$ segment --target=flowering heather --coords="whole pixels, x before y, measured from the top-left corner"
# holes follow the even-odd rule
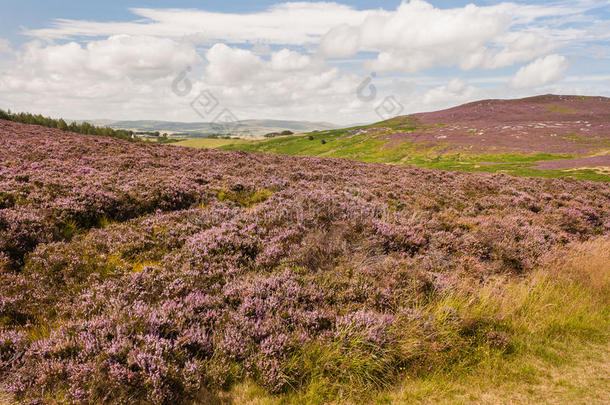
[[[307,359],[321,349],[347,355],[367,370],[366,384],[383,385],[409,362],[427,360],[402,353],[397,342],[400,331],[410,330],[421,346],[443,354],[448,348],[433,317],[418,312],[418,302],[433,293],[451,289],[464,274],[484,280],[497,273],[523,274],[535,268],[551,252],[571,242],[610,234],[610,184],[486,174],[447,172],[342,160],[263,155],[138,144],[0,121],[0,384],[18,400],[43,403],[51,398],[63,403],[179,403],[196,397],[204,390],[217,391],[248,377],[273,393],[299,388],[308,382]],[[450,312],[441,315],[469,336],[479,337],[491,347],[509,347],[510,335],[493,329],[494,319],[474,325]],[[337,365],[334,376],[356,369]]]

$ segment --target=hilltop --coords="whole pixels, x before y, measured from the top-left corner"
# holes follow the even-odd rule
[[[610,98],[598,97],[546,95],[515,100],[485,100],[471,103],[441,111],[406,115],[369,125],[336,130],[311,132],[307,134],[262,141],[216,143],[214,147],[283,154],[338,157],[371,162],[380,162],[467,171],[502,171],[518,175],[555,177],[570,176],[586,179],[607,181],[610,164]],[[192,146],[198,143],[187,143]]]
[[[448,150],[467,150],[480,153],[493,151],[499,152],[585,154],[596,152],[610,147],[610,98],[596,97],[546,95],[515,100],[485,100],[471,103],[442,111],[416,114],[397,118],[409,121],[414,118],[418,128],[406,133],[396,133],[390,138],[395,142],[402,140],[410,140],[416,143],[440,146],[446,144]]]

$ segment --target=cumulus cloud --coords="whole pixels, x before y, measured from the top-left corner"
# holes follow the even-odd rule
[[[207,66],[205,70],[207,81],[214,84],[234,85],[244,83],[255,83],[263,81],[276,81],[287,75],[306,74],[317,72],[324,69],[324,65],[311,57],[289,49],[282,49],[276,52],[271,52],[269,60],[264,59],[254,51],[228,46],[222,43],[218,43],[211,47],[206,53]]]
[[[481,47],[473,52],[463,55],[460,60],[460,67],[464,70],[469,70],[478,68],[489,69],[495,69],[523,62],[529,61],[537,57],[547,54],[556,49],[558,45],[543,36],[527,32],[509,32],[496,41],[500,49],[491,49],[485,46]]]
[[[531,60],[556,48],[545,31],[529,32],[524,27],[514,28],[525,21],[547,16],[550,11],[535,7],[519,8],[516,4],[506,3],[495,6],[478,7],[472,4],[462,8],[440,9],[423,0],[404,1],[394,12],[370,15],[359,25],[343,25],[333,28],[321,40],[318,51],[326,57],[349,57],[361,51],[377,52],[377,57],[366,63],[366,68],[380,72],[394,72],[415,73],[438,65],[451,66],[456,65],[465,70],[480,68],[493,69]],[[553,12],[566,13],[566,9],[560,7]]]
[[[312,60],[310,56],[299,54],[298,52],[292,51],[288,49],[283,49],[280,51],[272,54],[271,61],[271,69],[278,71],[283,71],[288,72],[301,70],[307,67],[312,65]]]
[[[18,63],[24,70],[38,70],[38,73],[46,72],[69,77],[76,75],[96,74],[118,78],[126,76],[135,77],[162,77],[181,69],[188,65],[198,62],[200,58],[192,45],[184,43],[179,43],[171,39],[142,36],[137,37],[125,35],[116,35],[104,40],[91,41],[84,47],[74,41],[61,45],[46,45],[36,40],[26,45],[25,50],[19,57]]]
[[[533,62],[519,69],[509,84],[515,88],[534,88],[558,81],[562,78],[569,65],[567,59],[563,56],[554,54],[539,58]]]
[[[206,56],[208,63],[206,70],[207,76],[212,83],[222,84],[225,83],[238,83],[251,78],[258,74],[261,70],[264,64],[263,60],[252,52],[244,49],[232,48],[224,44],[220,43],[215,45],[207,51]]]
[[[349,57],[357,53],[360,47],[360,31],[357,27],[353,27],[346,24],[342,24],[332,29],[322,38],[318,48],[321,55],[326,57],[337,58]]]
[[[0,38],[0,54],[3,53],[11,53],[14,51],[13,50],[10,43],[7,39]]]
[[[249,50],[229,46],[219,43],[211,47],[206,54],[207,65],[199,86],[209,87],[230,105],[240,105],[243,112],[245,107],[259,109],[263,107],[268,115],[272,110],[275,114],[284,115],[291,108],[295,110],[301,109],[301,114],[306,114],[307,108],[326,109],[323,114],[329,114],[331,109],[342,103],[348,104],[355,95],[355,90],[360,80],[355,74],[342,74],[338,68],[326,66],[322,61],[314,57],[287,49],[272,52],[268,58],[264,58]],[[338,104],[333,104],[334,99]]]
[[[32,41],[16,52],[15,58],[0,77],[0,99],[5,100],[5,108],[33,111],[73,118],[89,118],[96,115],[110,113],[114,116],[137,115],[156,116],[163,111],[171,111],[165,104],[165,100],[171,100],[171,83],[174,76],[188,65],[196,65],[203,60],[192,45],[180,43],[167,38],[139,37],[119,35],[102,40],[91,41],[84,45],[74,42],[62,44],[45,44],[39,41]]]
[[[370,50],[393,53],[397,56],[407,57],[411,52],[425,49],[433,53],[441,54],[451,46],[458,44],[464,44],[460,48],[465,46],[474,48],[506,30],[510,22],[505,16],[492,12],[493,8],[479,7],[469,5],[463,8],[441,10],[422,0],[413,0],[410,2],[401,4],[396,11],[385,15],[370,16],[361,24],[348,30],[343,27],[336,28],[338,34],[332,31],[323,38],[321,47],[333,51],[339,47],[329,47],[324,41],[333,40],[337,37],[344,40],[355,39],[359,42],[357,47],[351,46],[351,49]]]
[[[483,93],[476,88],[467,84],[462,79],[457,78],[452,80],[447,84],[429,89],[423,96],[423,102],[427,107],[434,108],[445,105],[455,105],[474,100],[481,96]]]

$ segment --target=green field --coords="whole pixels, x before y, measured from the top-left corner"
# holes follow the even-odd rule
[[[391,145],[389,140],[380,139],[395,131],[406,131],[421,130],[426,128],[413,119],[401,117],[372,125],[345,129],[322,131],[270,139],[249,141],[243,140],[226,140],[199,138],[187,139],[176,144],[183,146],[202,148],[215,148],[227,150],[240,150],[265,153],[340,158],[369,162],[410,165],[429,168],[475,172],[500,172],[519,176],[558,177],[572,177],[576,179],[609,182],[610,175],[591,168],[564,170],[542,170],[531,168],[536,162],[557,159],[571,159],[579,156],[541,153],[533,154],[501,153],[477,153],[452,151],[449,144],[428,145],[419,143],[405,142]],[[358,130],[370,132],[358,134]]]
[[[246,141],[231,139],[225,139],[203,138],[189,138],[175,143],[175,145],[189,147],[199,148],[206,149],[227,147],[230,146],[235,147],[242,144],[246,144],[252,141]]]

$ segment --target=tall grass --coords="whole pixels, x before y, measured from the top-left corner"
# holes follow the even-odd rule
[[[610,326],[610,239],[603,238],[572,246],[547,262],[544,266],[524,277],[499,276],[482,284],[469,280],[459,287],[421,302],[417,309],[425,324],[402,318],[396,322],[397,339],[394,345],[376,350],[361,350],[363,342],[356,339],[347,343],[321,347],[304,347],[300,356],[293,360],[301,370],[308,369],[308,381],[298,391],[278,396],[270,396],[249,382],[239,385],[217,399],[222,402],[260,404],[292,403],[307,404],[330,403],[509,403],[513,401],[537,403],[561,403],[568,400],[577,403],[603,403],[603,398],[610,398],[610,391],[601,384],[592,364],[601,364],[610,359],[608,347]],[[577,384],[553,377],[553,373],[585,378],[592,390],[584,390]]]

